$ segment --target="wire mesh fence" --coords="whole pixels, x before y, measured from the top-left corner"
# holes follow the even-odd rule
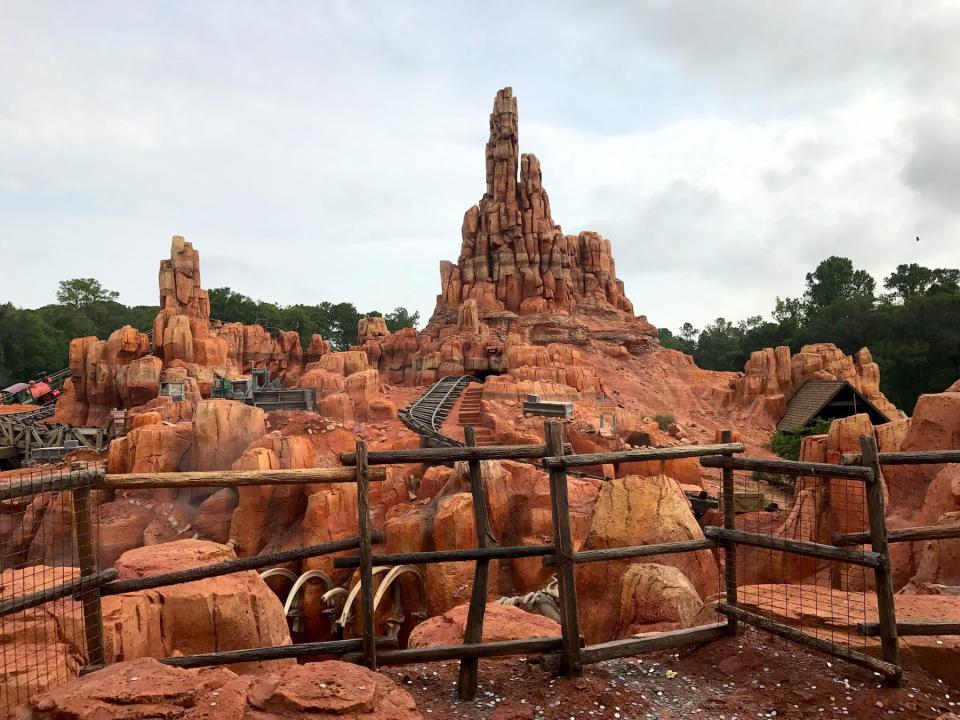
[[[0,625],[0,708],[7,712],[46,689],[57,685],[78,674],[88,660],[82,603],[70,596],[55,599],[12,613],[7,602],[39,593],[51,594],[57,587],[80,578],[78,541],[92,543],[94,530],[88,523],[83,537],[78,538],[74,521],[77,508],[73,494],[90,497],[91,479],[83,479],[88,468],[83,464],[64,470],[33,469],[8,472],[0,476],[0,569],[0,602],[5,605]],[[72,486],[79,489],[57,489]]]
[[[858,623],[876,619],[876,602],[873,571],[864,565],[794,553],[772,548],[738,544],[736,549],[738,604],[741,608],[791,627],[808,635],[865,653],[875,641],[864,637],[857,632]],[[776,473],[739,471],[733,472],[735,529],[768,537],[829,545],[834,532],[862,532],[869,529],[865,484],[861,480],[813,477],[793,477]],[[850,548],[862,557],[867,548]]]

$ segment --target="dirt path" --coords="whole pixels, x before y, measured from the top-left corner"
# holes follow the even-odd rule
[[[583,718],[611,718],[617,720],[677,720],[695,717],[712,720],[744,720],[755,718],[796,718],[929,719],[956,710],[954,690],[926,673],[907,671],[902,689],[885,689],[874,673],[809,652],[775,638],[749,631],[742,637],[716,642],[687,653],[661,653],[589,666],[580,680],[553,679],[525,658],[481,662],[479,695],[473,702],[457,702],[454,684],[457,676],[457,663],[438,663],[383,670],[413,694],[424,717],[494,720],[579,720]]]

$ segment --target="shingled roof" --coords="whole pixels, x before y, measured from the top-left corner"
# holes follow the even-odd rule
[[[845,381],[828,381],[810,380],[805,383],[788,402],[786,412],[777,425],[779,431],[790,431],[800,429],[810,424],[819,416],[830,418],[849,416],[858,412],[865,412],[869,414],[873,423],[888,422],[888,418],[851,385]],[[839,406],[850,407],[849,412],[839,410]],[[845,401],[839,398],[848,394],[851,400]]]

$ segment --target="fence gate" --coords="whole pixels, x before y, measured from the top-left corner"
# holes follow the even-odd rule
[[[898,685],[901,674],[885,523],[883,486],[878,464],[875,438],[865,436],[860,443],[865,465],[852,466],[728,456],[705,457],[701,461],[704,466],[722,468],[723,527],[707,526],[704,535],[726,545],[726,599],[717,609],[733,624],[744,623],[881,673],[890,685]],[[832,543],[836,533],[857,533],[863,542],[856,547],[839,547]],[[858,627],[872,621],[881,644],[864,636]]]

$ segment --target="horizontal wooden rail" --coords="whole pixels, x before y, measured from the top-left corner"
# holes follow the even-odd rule
[[[326,468],[286,469],[280,470],[202,471],[154,473],[106,474],[99,483],[101,487],[110,489],[165,488],[291,484],[293,483],[308,484],[356,482],[356,472],[354,468],[338,467]],[[386,476],[385,467],[370,470],[370,480],[384,480]]]
[[[929,464],[935,464],[956,463],[960,462],[960,450],[930,450],[926,451],[888,452],[877,453],[880,465]],[[863,456],[859,453],[847,453],[842,456],[841,461],[842,465],[861,465]]]
[[[9,598],[0,602],[0,617],[19,612],[59,599],[96,589],[117,577],[117,570],[111,568],[92,575],[85,576],[72,580],[22,596]]]
[[[16,478],[0,481],[0,501],[30,496],[47,492],[53,492],[64,491],[94,485],[102,475],[102,468],[90,468],[84,470],[65,472],[54,472],[44,476],[38,477]]]
[[[727,632],[727,623],[715,623],[709,625],[653,634],[644,637],[615,640],[585,647],[581,651],[582,663],[595,663],[616,658],[628,657],[644,653],[692,645],[716,640],[725,636]]]
[[[152,576],[120,580],[104,585],[101,589],[101,596],[120,594],[195,581],[233,573],[257,569],[336,552],[359,548],[359,537],[353,537],[336,541],[284,551],[233,560]],[[376,542],[383,542],[383,533],[374,533],[372,540]]]
[[[843,659],[852,663],[880,673],[887,677],[899,677],[901,671],[898,666],[853,650],[828,640],[816,637],[792,627],[734,606],[721,602],[716,609],[718,613],[764,630],[778,636]]]
[[[370,451],[368,455],[370,465],[379,465],[413,463],[436,464],[463,461],[526,459],[538,459],[546,456],[550,453],[545,445],[513,445],[507,446],[459,447],[423,448],[377,451]],[[344,453],[339,457],[343,465],[353,467],[356,463],[356,453]],[[565,449],[572,451],[571,445],[566,444]]]
[[[554,545],[534,545],[530,546],[515,546],[428,551],[373,555],[372,562],[374,566],[387,566],[427,564],[450,562],[501,559],[510,559],[530,557],[543,557],[555,554],[556,550]],[[357,555],[334,558],[334,568],[358,568],[361,560]]]
[[[938,621],[905,621],[907,622],[896,622],[897,636],[919,636],[960,635],[960,622]],[[880,636],[880,626],[879,622],[859,623],[857,627],[859,635],[872,636]]]
[[[719,541],[725,541],[757,547],[769,548],[786,552],[848,563],[873,568],[886,566],[886,558],[878,553],[846,549],[824,544],[774,537],[767,535],[727,529],[713,526],[705,526],[704,533],[707,537]]]
[[[603,561],[617,560],[713,549],[719,546],[711,539],[700,539],[647,545],[597,549],[577,552],[573,557],[574,563],[586,563]],[[548,566],[555,565],[555,557],[545,557],[543,565]]]
[[[249,649],[217,652],[194,655],[163,658],[158,661],[164,664],[185,668],[191,668],[247,662],[254,662],[293,658],[302,658],[323,655],[340,655],[362,648],[362,639],[339,640],[305,643]],[[389,637],[376,638],[376,646],[381,647],[396,647],[398,639]]]
[[[866,467],[849,467],[826,463],[802,462],[786,460],[763,459],[739,457],[726,457],[718,455],[712,455],[701,458],[701,465],[705,467],[728,468],[733,470],[756,471],[801,476],[832,477],[873,482],[873,473],[871,469]]]
[[[562,646],[562,637],[553,638],[532,638],[460,645],[451,645],[391,650],[376,653],[378,665],[393,665],[517,655],[544,654],[559,650]],[[363,657],[358,653],[345,656],[344,661],[359,661]]]
[[[679,446],[638,450],[618,451],[546,457],[542,461],[543,467],[552,468],[570,467],[635,462],[656,461],[713,455],[726,452],[744,452],[744,446],[740,443],[727,443],[723,444]]]
[[[960,538],[960,525],[952,526],[921,526],[888,530],[887,537],[888,543],[949,539]],[[837,546],[861,545],[870,543],[870,535],[867,531],[860,533],[834,533],[831,539],[832,543]]]

